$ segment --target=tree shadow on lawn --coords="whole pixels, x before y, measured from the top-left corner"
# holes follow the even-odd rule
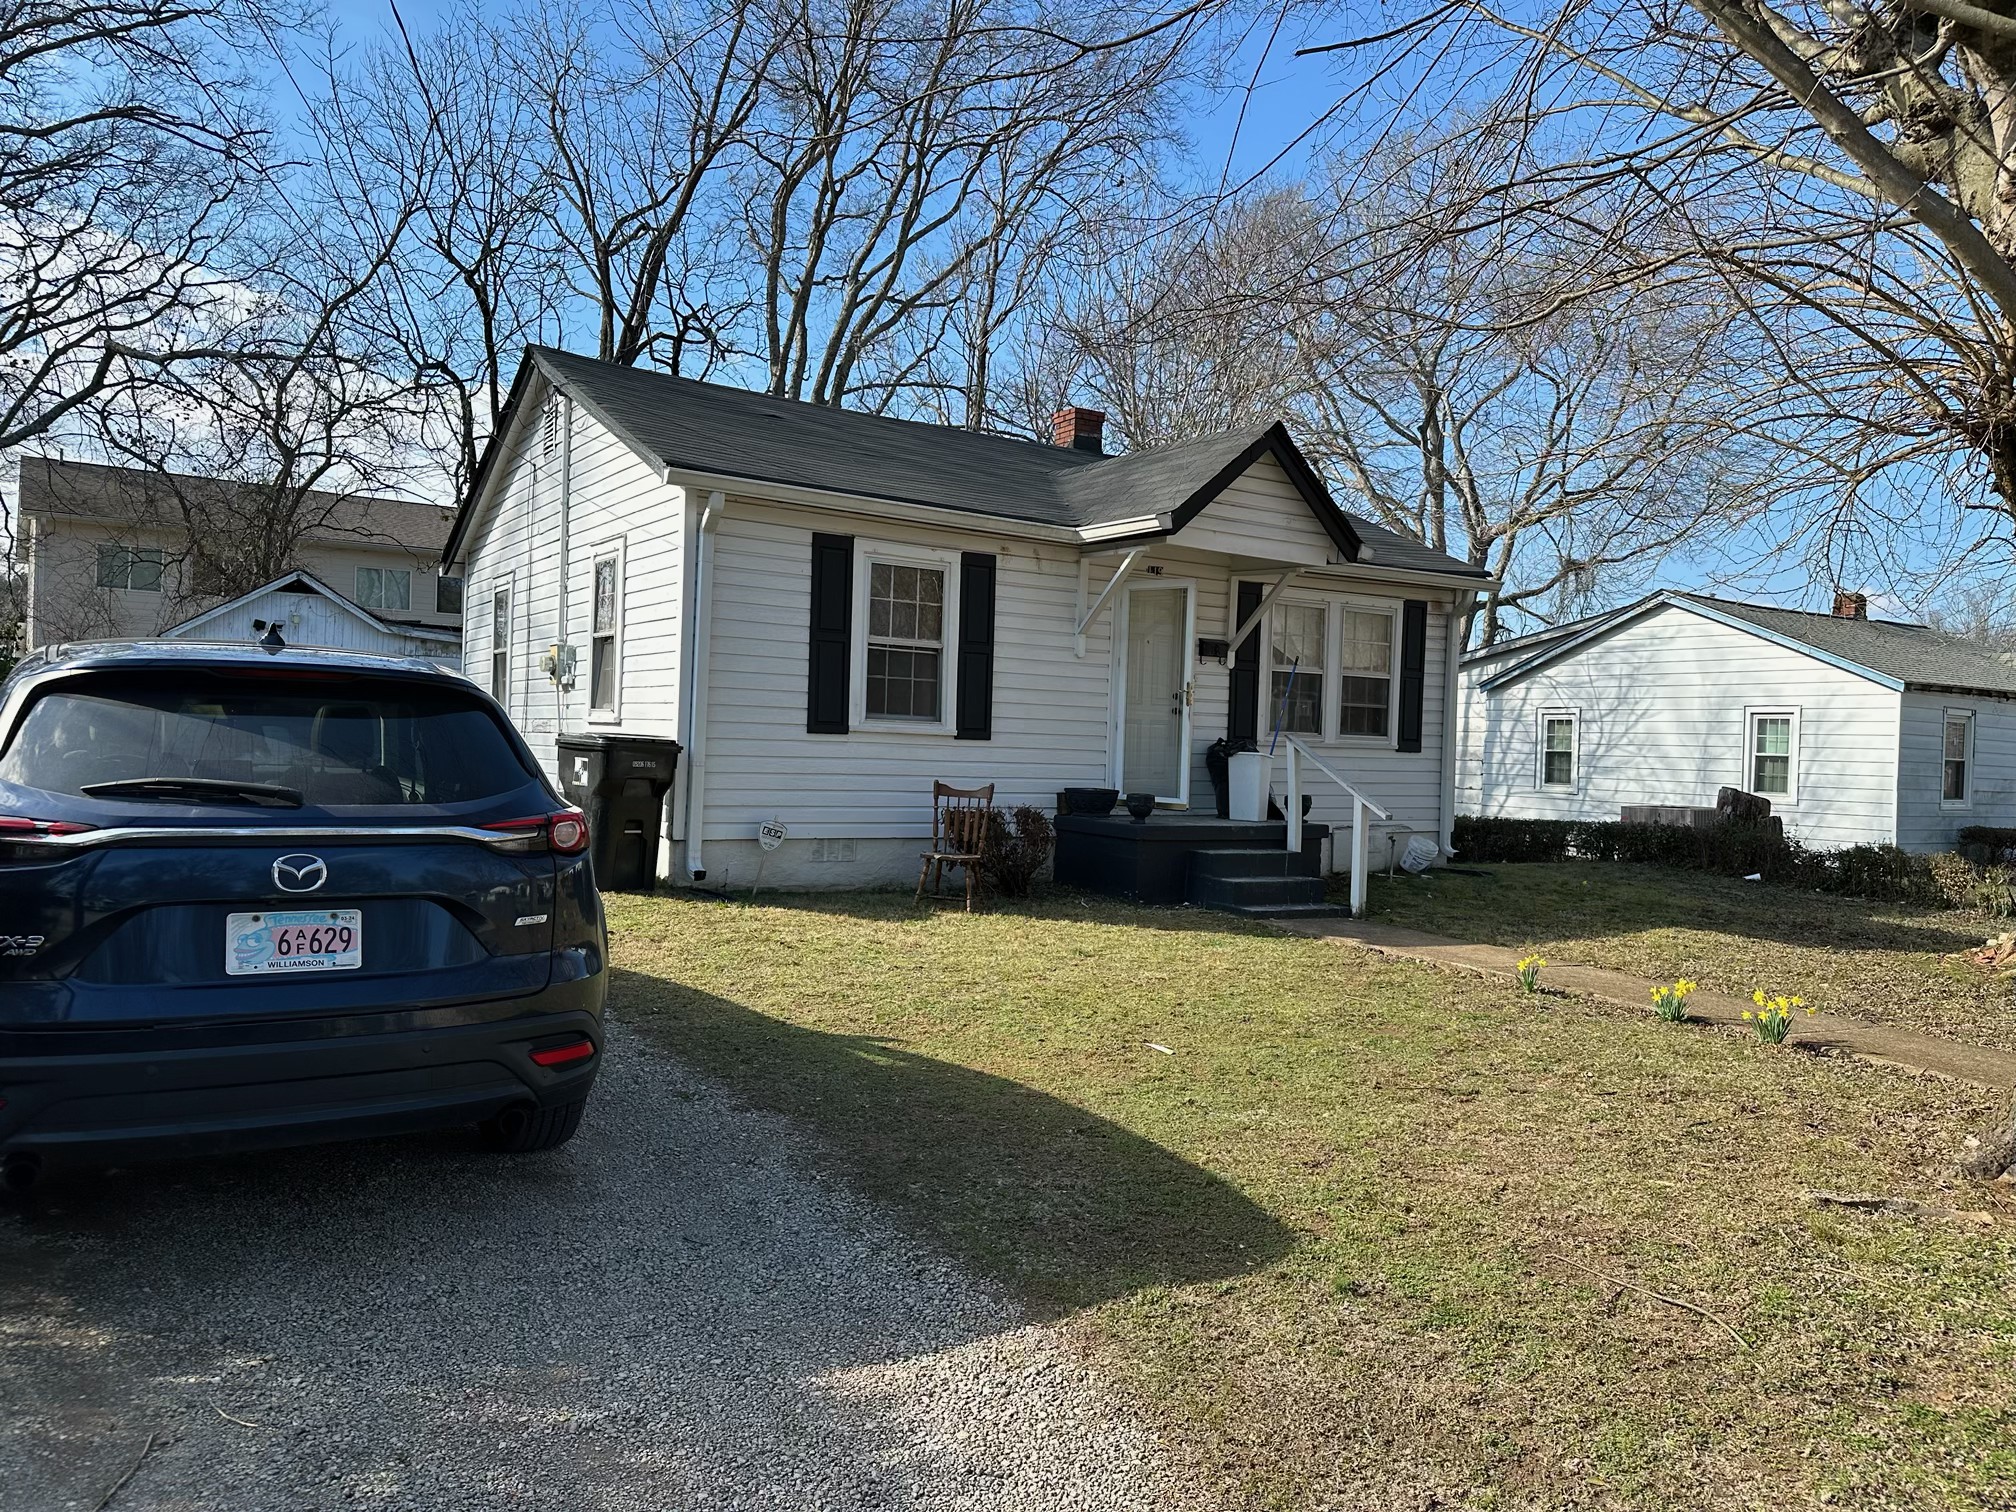
[[[1660,929],[1709,931],[1802,948],[1943,955],[1978,946],[1993,924],[1974,915],[1795,889],[1655,866],[1575,861],[1551,864],[1461,866],[1446,874],[1393,880],[1373,878],[1370,914],[1379,921],[1521,949],[1540,937],[1591,939],[1634,935]]]
[[[749,1105],[790,1116],[810,1128],[830,1162],[860,1190],[902,1211],[933,1239],[981,1272],[1008,1285],[1040,1317],[1049,1317],[1146,1288],[1228,1277],[1260,1268],[1288,1252],[1296,1235],[1227,1181],[1113,1122],[1015,1081],[908,1051],[885,1039],[805,1028],[682,984],[619,968],[612,983],[612,1002],[622,1019]]]

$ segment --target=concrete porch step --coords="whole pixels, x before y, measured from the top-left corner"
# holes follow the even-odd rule
[[[1190,876],[1193,880],[1205,877],[1220,878],[1297,876],[1313,878],[1319,875],[1319,847],[1307,846],[1299,853],[1289,853],[1284,846],[1273,847],[1206,849],[1193,850],[1190,855]]]
[[[1187,897],[1191,903],[1205,907],[1245,910],[1322,905],[1326,902],[1326,888],[1321,878],[1303,875],[1220,876],[1193,871]],[[1274,856],[1277,869],[1282,857],[1278,851]]]
[[[1277,921],[1350,919],[1349,907],[1326,903],[1306,903],[1274,906],[1250,906],[1230,904],[1205,905],[1211,910],[1244,917]]]

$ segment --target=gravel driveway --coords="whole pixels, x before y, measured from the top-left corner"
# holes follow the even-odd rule
[[[1009,1304],[897,1234],[871,1209],[816,1173],[786,1125],[746,1110],[620,1032],[587,1125],[565,1151],[513,1160],[486,1155],[460,1134],[131,1170],[66,1182],[30,1217],[0,1214],[0,1503],[12,1512],[92,1511],[130,1469],[106,1509],[511,1509],[1183,1507],[1151,1438],[1114,1411],[1048,1332],[1020,1325]]]

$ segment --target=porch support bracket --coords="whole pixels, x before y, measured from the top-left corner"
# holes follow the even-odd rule
[[[1258,605],[1238,626],[1229,641],[1227,651],[1228,661],[1256,628],[1267,611],[1301,569],[1293,567],[1279,576],[1267,591]]]
[[[1086,632],[1147,552],[1148,548],[1144,546],[1129,551],[1089,608],[1083,608],[1087,585],[1085,564],[1081,562],[1079,601],[1082,611],[1076,625],[1074,637],[1074,656],[1081,658],[1086,654]]]

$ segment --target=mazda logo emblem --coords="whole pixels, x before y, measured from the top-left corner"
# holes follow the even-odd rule
[[[273,882],[280,890],[291,893],[305,893],[317,890],[326,883],[328,875],[326,863],[319,857],[302,852],[279,857],[272,865]]]

